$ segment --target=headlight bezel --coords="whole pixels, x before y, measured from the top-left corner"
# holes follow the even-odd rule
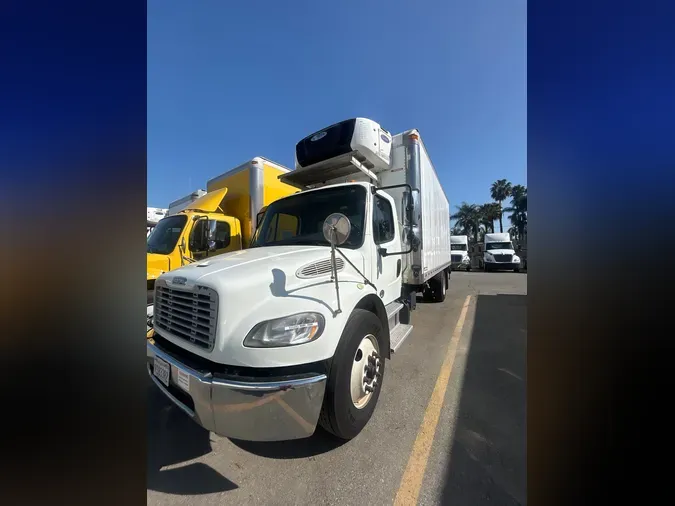
[[[251,329],[243,340],[242,345],[247,348],[258,349],[263,349],[286,348],[308,344],[317,340],[322,334],[325,328],[325,317],[320,312],[301,312],[260,322]],[[309,325],[305,323],[294,323],[288,320],[304,318],[314,318],[316,326],[315,331],[308,336],[301,339],[295,338],[295,342],[291,342],[292,336],[286,341],[279,340],[271,341],[265,341],[262,336],[274,329],[274,326],[281,326],[284,321],[288,321],[286,326],[301,326]],[[287,333],[293,331],[286,329]],[[310,324],[307,328],[312,328]]]

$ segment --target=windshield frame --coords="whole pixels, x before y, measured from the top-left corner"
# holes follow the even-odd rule
[[[155,226],[147,237],[146,244],[146,253],[151,254],[169,255],[175,250],[181,237],[184,233],[188,222],[188,217],[184,214],[176,214],[161,219]],[[156,236],[159,230],[163,230],[167,227],[176,228],[180,226],[180,232],[176,235],[176,239],[169,251],[161,250],[151,250],[151,246],[150,242],[153,237]],[[179,222],[174,225],[173,222]]]
[[[338,186],[332,186],[303,191],[277,200],[266,207],[265,213],[250,242],[250,248],[261,247],[290,246],[297,246],[314,245],[324,247],[330,247],[330,244],[322,237],[320,241],[311,241],[287,242],[288,240],[276,241],[270,244],[259,244],[258,242],[261,236],[261,230],[267,226],[271,218],[276,212],[277,208],[288,203],[289,200],[308,199],[311,195],[315,195],[320,192],[347,192],[356,189],[363,193],[363,206],[362,223],[351,223],[355,225],[361,229],[360,242],[351,244],[343,243],[339,248],[351,249],[355,250],[361,248],[365,241],[369,207],[368,198],[369,193],[363,185],[357,184],[346,184]],[[334,212],[338,212],[337,208]]]
[[[485,243],[485,251],[498,250],[515,250],[512,241],[496,241],[494,242],[489,242]]]

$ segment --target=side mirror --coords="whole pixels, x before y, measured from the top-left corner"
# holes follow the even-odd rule
[[[384,257],[387,256],[387,249],[385,248],[380,247],[378,250],[379,254]]]
[[[212,252],[216,250],[216,233],[217,221],[213,220],[208,220],[206,228],[206,244],[208,252]]]
[[[334,247],[339,246],[346,242],[351,232],[351,223],[348,217],[341,213],[333,213],[326,218],[323,225],[323,234],[325,239]]]

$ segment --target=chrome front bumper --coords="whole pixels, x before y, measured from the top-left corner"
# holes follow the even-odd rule
[[[148,340],[147,345],[147,370],[155,385],[176,405],[202,427],[224,437],[252,441],[273,441],[299,439],[311,436],[315,430],[322,405],[327,378],[325,374],[308,375],[286,378],[281,381],[268,381],[244,382],[221,379],[209,374],[205,375],[186,366]],[[170,365],[169,389],[153,373],[155,356]]]

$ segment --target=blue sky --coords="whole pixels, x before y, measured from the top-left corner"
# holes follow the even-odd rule
[[[374,119],[392,133],[419,128],[453,209],[462,201],[482,203],[490,200],[489,185],[503,177],[515,184],[526,184],[526,0],[359,1],[323,2],[281,1],[230,2],[213,0],[195,2],[148,0],[148,205],[161,207],[205,185],[207,180],[253,157],[263,156],[292,167],[296,142],[308,134],[343,119],[358,116]]]

